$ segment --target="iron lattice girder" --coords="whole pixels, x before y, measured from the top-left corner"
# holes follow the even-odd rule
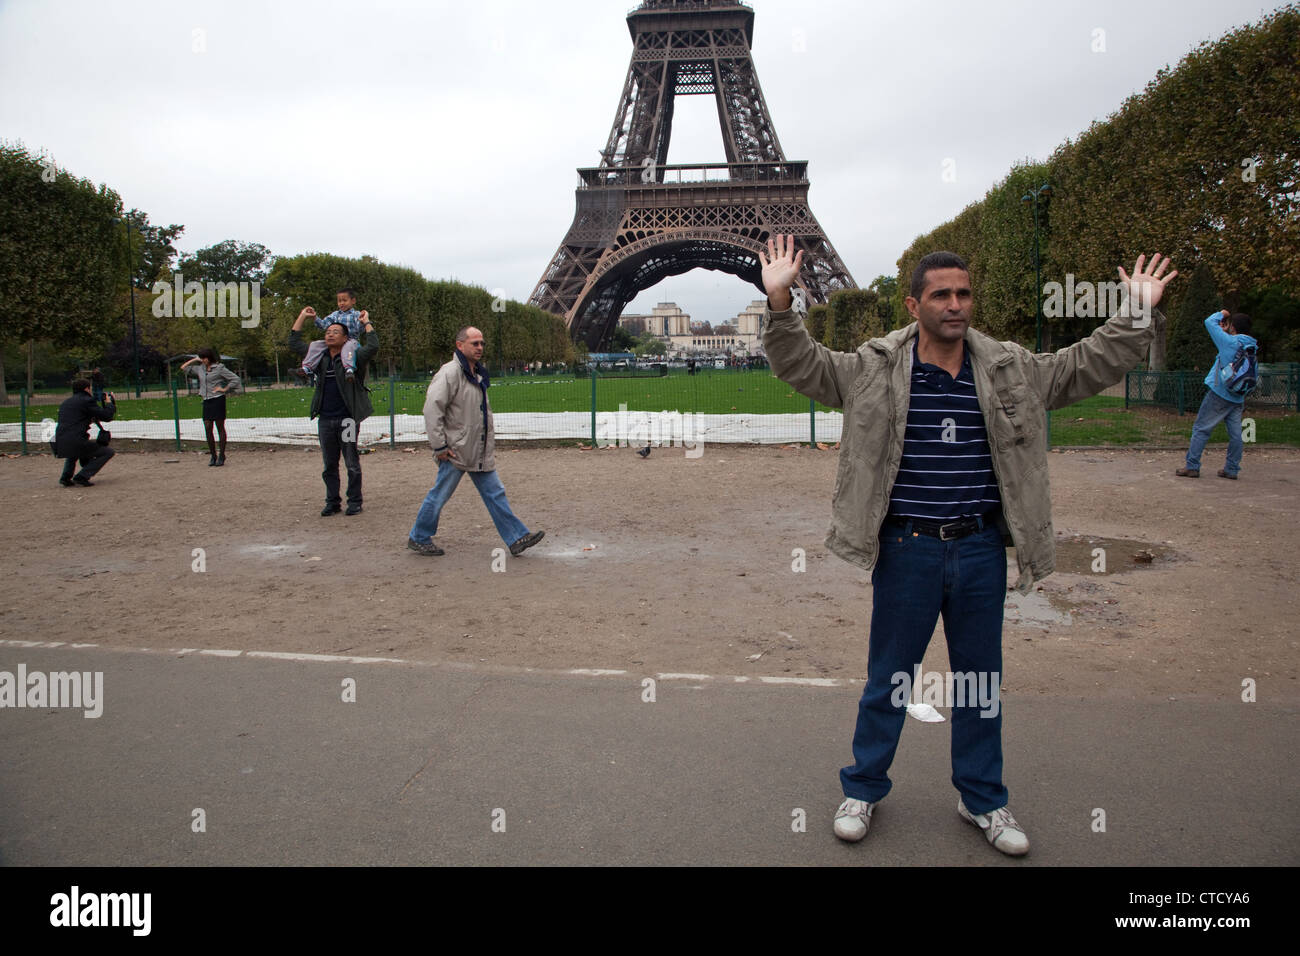
[[[732,273],[762,289],[758,254],[773,233],[789,233],[806,256],[800,278],[812,303],[824,302],[837,289],[857,287],[807,205],[807,162],[785,160],[750,57],[754,11],[742,4],[720,0],[647,0],[627,17],[635,49],[600,167],[580,169],[574,221],[529,301],[566,319],[572,336],[597,349],[635,295],[666,277],[702,267]],[[675,95],[713,94],[717,101],[727,163],[666,166]]]
[[[683,4],[643,4],[626,18],[635,47],[622,94],[601,163],[611,167],[642,166],[648,161],[662,167],[667,160],[674,95],[711,93],[717,98],[727,162],[784,160],[751,60],[754,10],[737,3],[695,3]]]

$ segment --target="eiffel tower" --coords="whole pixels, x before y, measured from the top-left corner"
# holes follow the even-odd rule
[[[574,222],[529,299],[530,303],[565,318],[572,338],[597,351],[612,331],[624,308],[637,294],[666,277],[703,267],[733,274],[763,290],[759,254],[770,235],[791,233],[805,257],[800,278],[812,303],[823,303],[836,290],[857,287],[808,206],[807,161],[787,161],[769,116],[751,56],[754,10],[735,0],[645,0],[626,17],[634,49],[610,135],[598,168],[580,168]],[[714,95],[723,136],[726,163],[666,165],[676,95]]]

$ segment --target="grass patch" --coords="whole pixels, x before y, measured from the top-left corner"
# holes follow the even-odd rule
[[[1180,416],[1175,412],[1149,406],[1125,409],[1123,398],[1096,396],[1051,413],[1051,442],[1053,446],[1090,445],[1189,445],[1195,417],[1194,410]],[[1283,444],[1300,448],[1300,413],[1272,408],[1248,408],[1244,418],[1255,420],[1255,443]],[[1211,443],[1228,442],[1226,425],[1220,424],[1211,435]]]
[[[807,414],[810,402],[765,370],[723,370],[704,368],[692,377],[679,369],[662,378],[605,378],[597,380],[597,411],[616,412],[623,403],[629,410],[716,414]],[[1182,415],[1148,406],[1125,409],[1123,398],[1097,396],[1051,413],[1051,441],[1054,446],[1087,445],[1184,445],[1189,442],[1196,413]],[[495,379],[490,392],[494,413],[590,412],[592,387],[590,378],[538,376]],[[228,402],[229,418],[305,418],[309,414],[312,389],[301,387],[258,389],[232,396]],[[1255,442],[1300,446],[1300,412],[1248,407],[1245,417],[1255,419]],[[125,398],[119,402],[119,418],[170,422],[174,416],[171,398]],[[428,382],[395,382],[391,389],[394,413],[421,415]],[[29,423],[55,417],[64,395],[45,395],[27,410]],[[370,387],[376,417],[390,414],[390,384],[383,378]],[[201,418],[201,401],[196,395],[178,399],[181,419]],[[18,405],[0,407],[0,422],[19,422]],[[1227,442],[1226,427],[1220,424],[1210,441]]]

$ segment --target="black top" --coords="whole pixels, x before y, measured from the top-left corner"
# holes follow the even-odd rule
[[[54,442],[55,456],[66,457],[80,453],[80,445],[89,439],[89,429],[91,424],[98,421],[112,421],[117,407],[112,403],[100,404],[87,392],[78,392],[62,402],[60,406]]]
[[[341,366],[341,357],[336,360],[327,349],[317,372],[322,378],[322,397],[319,415],[325,419],[344,419],[350,417],[347,405],[338,387],[336,376],[336,366]]]

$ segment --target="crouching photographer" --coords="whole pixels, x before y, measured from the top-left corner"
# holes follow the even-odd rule
[[[111,421],[116,413],[115,395],[107,393],[103,402],[97,402],[91,392],[91,381],[80,377],[72,383],[72,395],[60,405],[56,431],[51,447],[55,456],[66,460],[59,482],[64,488],[78,485],[88,487],[93,484],[91,479],[116,452],[109,445],[110,434],[101,427],[98,439],[89,438],[90,424]],[[73,475],[79,461],[81,471]]]

